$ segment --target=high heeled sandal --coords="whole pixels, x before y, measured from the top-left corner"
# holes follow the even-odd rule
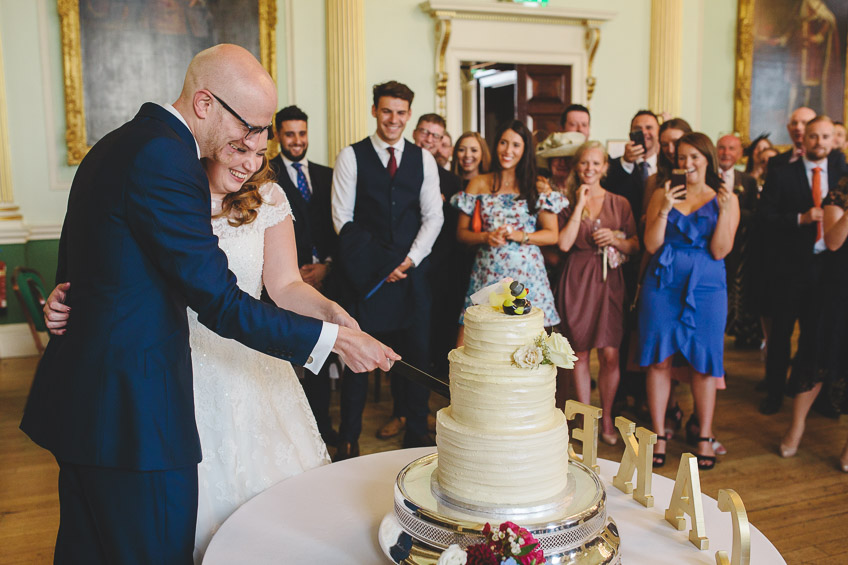
[[[685,427],[686,443],[693,446],[697,446],[699,435],[700,437],[700,426],[694,413],[693,413],[687,421]]]
[[[700,427],[697,421],[695,414],[692,414],[688,420],[685,427],[687,444],[697,447],[699,441]],[[715,454],[720,456],[728,454],[725,446],[714,438],[712,445]]]
[[[714,468],[717,460],[717,458],[715,455],[709,456],[705,455],[701,455],[696,453],[695,455],[697,460],[698,466],[699,471],[704,470],[710,470]],[[711,437],[700,437],[697,442],[707,442],[711,444],[715,442],[715,438]]]
[[[666,453],[653,453],[653,459],[652,464],[653,468],[659,468],[665,465],[666,459]],[[657,435],[657,442],[662,441],[667,443],[668,440],[663,436]]]
[[[679,431],[681,427],[684,414],[678,403],[675,403],[674,407],[667,410],[665,417],[665,428],[664,437],[668,440],[672,439],[675,432]]]

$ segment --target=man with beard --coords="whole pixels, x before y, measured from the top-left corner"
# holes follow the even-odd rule
[[[270,165],[292,208],[299,269],[303,280],[328,296],[332,295],[327,280],[337,246],[337,236],[332,225],[330,199],[333,170],[305,159],[308,146],[308,116],[297,106],[292,105],[278,111],[275,116],[275,137],[280,145],[280,154],[270,161]],[[327,362],[317,375],[308,375],[299,369],[299,376],[323,440],[329,445],[335,445],[338,439],[337,432],[333,430],[329,412],[330,388],[329,370],[332,364]]]
[[[815,363],[816,334],[819,309],[816,298],[822,263],[822,254],[826,249],[822,231],[823,212],[821,203],[830,189],[835,188],[843,172],[828,158],[831,148],[834,127],[831,120],[825,116],[819,116],[806,123],[802,146],[804,153],[802,157],[783,167],[780,174],[769,173],[761,199],[761,205],[768,246],[766,250],[766,276],[769,283],[766,292],[773,318],[767,353],[766,366],[767,396],[760,406],[760,413],[773,414],[780,410],[786,386],[786,377],[790,362],[791,338],[797,320],[800,326],[797,351],[793,363],[793,376],[800,382],[804,381],[805,372],[813,370]]]

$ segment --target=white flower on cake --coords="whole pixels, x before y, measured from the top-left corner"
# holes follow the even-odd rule
[[[467,553],[456,544],[452,544],[441,554],[436,565],[465,565],[467,562]]]
[[[553,332],[546,339],[547,346],[546,357],[553,364],[566,369],[572,369],[577,358],[567,339],[559,333]]]
[[[535,345],[529,345],[519,348],[513,355],[513,360],[517,366],[528,369],[537,368],[545,359],[544,353],[542,349]]]
[[[543,364],[554,365],[567,369],[573,369],[577,358],[567,339],[559,333],[554,332],[549,336],[544,330],[534,340],[531,344],[521,347],[514,352],[512,357],[514,365],[527,369],[534,369]]]

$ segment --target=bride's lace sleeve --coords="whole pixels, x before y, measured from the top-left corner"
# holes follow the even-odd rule
[[[272,227],[292,215],[291,207],[282,188],[277,183],[269,183],[259,188],[259,192],[262,197],[265,204],[260,209],[260,213],[257,221],[261,223],[261,228],[266,229]]]

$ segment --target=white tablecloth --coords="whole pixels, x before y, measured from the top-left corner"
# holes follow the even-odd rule
[[[419,448],[368,455],[315,469],[277,484],[243,505],[223,524],[210,543],[203,565],[306,563],[382,564],[391,562],[380,549],[377,536],[380,521],[393,509],[393,487],[397,474],[405,465],[422,456],[433,452],[435,448]],[[715,499],[704,496],[704,511],[709,549],[700,552],[688,540],[688,529],[678,532],[662,518],[673,489],[673,480],[657,475],[653,476],[654,508],[647,509],[613,486],[611,480],[618,467],[618,462],[600,460],[601,477],[606,489],[609,515],[614,519],[620,532],[623,564],[675,565],[700,563],[715,565],[715,551],[724,550],[730,553],[732,546],[732,521],[730,513],[719,512]],[[780,565],[786,562],[760,531],[751,526],[751,563],[755,565]]]

